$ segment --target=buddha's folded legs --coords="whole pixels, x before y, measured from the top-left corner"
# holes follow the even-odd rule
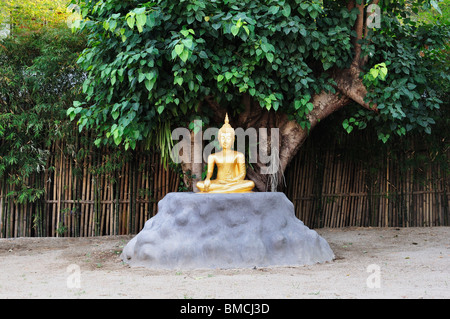
[[[216,182],[212,180],[208,190],[205,191],[204,183],[205,182],[201,181],[196,184],[197,188],[202,192],[209,193],[223,193],[244,192],[250,192],[255,186],[254,182],[250,180],[244,180],[225,184]]]

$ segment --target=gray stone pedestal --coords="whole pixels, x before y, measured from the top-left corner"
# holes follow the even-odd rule
[[[283,193],[265,192],[222,194],[180,193],[168,193],[158,204],[158,213],[146,222],[145,227],[125,247],[121,256],[124,261],[133,266],[142,266],[152,268],[177,269],[210,268],[238,268],[283,265],[301,265],[328,262],[334,259],[334,255],[326,240],[307,227],[295,217],[293,204]]]

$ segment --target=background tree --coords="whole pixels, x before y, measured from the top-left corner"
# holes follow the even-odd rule
[[[52,1],[6,1],[13,12],[15,7],[19,11],[11,13],[20,18],[15,20],[17,30],[4,39],[0,41],[0,179],[3,185],[13,185],[15,190],[6,195],[21,203],[37,201],[44,193],[44,186],[39,179],[34,184],[29,177],[36,173],[42,172],[47,168],[48,149],[53,142],[64,137],[73,131],[73,124],[67,120],[66,112],[76,98],[80,97],[83,74],[76,62],[78,56],[84,48],[85,42],[83,36],[73,34],[59,15],[47,7]],[[38,20],[28,19],[22,12],[28,12],[29,16],[46,17],[47,23],[36,24]],[[67,1],[62,8],[64,13]]]
[[[37,30],[44,26],[51,26],[57,24],[64,23],[67,19],[69,15],[67,8],[70,1],[66,0],[25,0],[21,1],[15,0],[3,0],[0,4],[0,26],[6,27],[8,25],[10,32],[20,32],[21,30],[28,32],[31,30]]]
[[[359,0],[341,1],[297,0],[275,1],[193,0],[189,1],[169,0],[149,1],[87,0],[78,2],[84,19],[74,26],[89,32],[88,47],[77,60],[87,73],[83,88],[86,98],[75,103],[67,112],[72,119],[78,116],[79,128],[95,128],[98,134],[97,145],[112,142],[134,148],[139,140],[158,146],[166,153],[171,143],[170,134],[172,127],[187,126],[196,117],[208,124],[222,123],[226,111],[233,127],[279,128],[281,137],[279,146],[280,170],[281,174],[317,123],[338,110],[356,104],[355,112],[341,124],[348,131],[365,127],[370,120],[376,123],[379,139],[385,142],[393,134],[404,135],[413,130],[431,133],[433,118],[442,103],[442,96],[448,88],[448,26],[414,19],[419,10],[439,10],[437,1],[369,1]],[[267,190],[269,176],[261,174],[262,162],[250,166],[247,173],[260,190]],[[203,167],[186,163],[182,168],[199,179]],[[370,4],[378,5],[381,9],[377,16],[367,10]],[[373,28],[368,21],[379,18],[380,25]]]

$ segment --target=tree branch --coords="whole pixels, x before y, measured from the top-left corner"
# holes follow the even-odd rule
[[[357,35],[355,39],[354,38],[355,54],[352,64],[354,66],[359,67],[361,63],[361,47],[360,40],[362,40],[364,32],[364,13],[365,1],[363,0],[361,4],[356,4],[356,8],[358,8],[359,12],[355,25],[355,30]]]
[[[367,93],[367,90],[359,76],[360,72],[361,72],[360,68],[352,65],[349,69],[339,70],[333,77],[337,84],[337,88],[346,96],[362,106],[367,109],[373,111],[377,111],[376,106],[372,106],[368,103],[364,101],[364,99]]]

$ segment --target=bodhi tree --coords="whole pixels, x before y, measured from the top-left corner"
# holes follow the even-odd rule
[[[377,123],[379,139],[385,142],[392,134],[404,135],[413,130],[420,130],[430,134],[434,114],[442,102],[443,88],[448,88],[448,24],[425,24],[415,19],[418,10],[439,10],[437,1],[292,0],[277,1],[265,0],[163,0],[153,1],[123,0],[78,1],[83,20],[77,21],[74,28],[88,32],[89,42],[78,61],[88,75],[83,86],[85,100],[75,102],[67,115],[78,120],[79,128],[95,128],[98,136],[95,144],[112,143],[133,149],[138,141],[145,141],[150,146],[159,146],[164,154],[171,145],[170,131],[177,126],[187,127],[193,119],[200,118],[206,124],[222,123],[227,111],[233,128],[279,128],[279,172],[283,173],[313,128],[323,119],[342,108],[357,105],[353,114],[341,124],[349,132],[355,128],[364,128],[370,120]],[[268,176],[261,173],[260,162],[248,167],[247,174],[261,192],[267,189]],[[184,163],[183,169],[200,178],[203,166]]]

